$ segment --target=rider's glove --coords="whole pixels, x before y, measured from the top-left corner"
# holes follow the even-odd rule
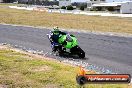
[[[61,44],[63,45],[67,45],[67,41],[66,40]]]

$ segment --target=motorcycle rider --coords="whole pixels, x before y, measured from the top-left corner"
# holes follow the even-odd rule
[[[53,33],[51,37],[52,40],[56,43],[58,43],[58,40],[60,36],[65,35],[67,34],[65,32],[61,32],[59,29],[59,27],[54,27],[52,33]]]
[[[49,32],[51,33],[47,34],[47,35],[51,43],[52,51],[54,54],[59,55],[63,55],[65,53],[69,53],[70,56],[70,54],[73,55],[71,54],[75,55],[74,54],[79,56],[80,58],[84,58],[85,57],[85,53],[78,45],[77,38],[75,36],[65,32],[60,31],[58,27],[54,27],[53,29],[55,30],[51,31]]]
[[[70,34],[63,32],[59,30],[59,27],[55,27],[52,29],[55,29],[51,32],[53,33],[51,37],[53,46],[53,51],[56,51],[58,46],[57,47],[54,45],[55,43],[59,45],[58,39],[63,35],[66,35],[66,40],[65,38],[64,42],[61,43],[62,47],[63,45],[67,45],[67,42],[72,42],[72,39]]]
[[[58,47],[60,47],[58,40],[62,35],[66,35],[66,33],[65,32],[61,32],[59,29],[59,27],[54,27],[53,30],[52,32],[51,30],[52,34],[51,38],[52,48],[52,52],[55,52],[56,51]]]

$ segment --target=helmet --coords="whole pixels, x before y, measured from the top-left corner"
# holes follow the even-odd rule
[[[59,26],[58,28],[57,26],[53,28],[55,32],[56,31],[59,31]]]
[[[70,35],[71,34],[66,34],[66,41],[70,42],[74,41],[73,40]]]
[[[54,30],[54,34],[58,34],[59,32],[59,27],[55,27],[53,28]]]

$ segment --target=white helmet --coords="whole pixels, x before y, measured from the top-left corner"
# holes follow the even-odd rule
[[[66,41],[70,42],[74,41],[73,40],[70,35],[71,34],[66,34]]]
[[[55,32],[56,31],[59,31],[59,27],[57,26],[53,28]]]

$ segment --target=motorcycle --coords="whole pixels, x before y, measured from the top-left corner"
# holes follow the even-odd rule
[[[72,42],[69,41],[70,42],[66,42],[65,40],[67,40],[68,41],[66,36],[67,35],[61,35],[58,40],[58,43],[57,43],[53,40],[51,36],[53,36],[53,34],[51,30],[49,34],[47,34],[48,39],[50,40],[52,51],[53,51],[59,55],[60,56],[65,55],[63,54],[68,53],[70,55],[78,55],[80,59],[81,58],[85,58],[85,52],[79,47],[76,37],[74,35],[70,35],[69,39],[70,37],[72,40]],[[64,44],[65,43],[67,44]]]

